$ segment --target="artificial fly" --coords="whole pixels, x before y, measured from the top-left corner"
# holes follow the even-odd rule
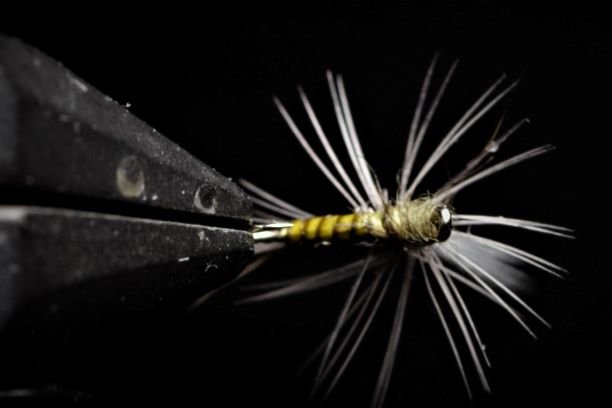
[[[311,125],[321,144],[331,168],[313,148],[279,99],[273,99],[289,129],[315,164],[349,204],[353,211],[343,214],[316,216],[300,209],[246,181],[241,182],[258,208],[253,233],[257,253],[262,256],[241,275],[253,270],[272,254],[291,245],[307,243],[332,245],[342,241],[364,244],[364,257],[340,268],[273,284],[266,292],[257,294],[244,301],[272,299],[315,289],[350,279],[352,284],[333,330],[317,351],[320,358],[313,391],[325,396],[334,389],[364,337],[395,278],[400,281],[392,327],[373,395],[372,407],[382,406],[389,385],[401,334],[405,311],[413,275],[421,272],[429,296],[444,330],[467,392],[472,398],[474,381],[468,373],[473,372],[480,387],[488,392],[490,388],[486,373],[489,360],[478,330],[462,294],[463,289],[468,288],[475,291],[503,309],[531,335],[536,337],[526,315],[546,326],[547,322],[516,293],[526,285],[520,266],[529,265],[554,276],[563,277],[564,269],[528,251],[473,233],[471,227],[484,225],[516,228],[542,234],[569,237],[567,228],[543,223],[499,216],[464,214],[451,207],[453,198],[467,187],[491,175],[551,150],[552,146],[541,146],[496,163],[491,161],[499,147],[528,120],[521,120],[503,132],[498,129],[479,154],[468,162],[463,169],[432,194],[416,195],[417,188],[436,164],[484,116],[516,87],[517,81],[504,86],[505,76],[501,77],[482,93],[444,136],[420,169],[415,170],[415,162],[429,127],[457,65],[453,63],[436,92],[430,93],[430,85],[437,61],[435,57],[426,72],[412,120],[394,197],[389,198],[388,189],[383,188],[366,160],[355,127],[342,77],[327,71],[327,80],[339,129],[352,169],[348,169],[341,163],[303,90],[298,87],[298,93]]]

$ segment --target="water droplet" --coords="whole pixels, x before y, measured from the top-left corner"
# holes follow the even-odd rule
[[[194,199],[194,206],[201,211],[205,213],[214,214],[216,213],[217,200],[216,199],[216,191],[215,187],[205,184],[200,186],[196,192]]]
[[[116,184],[120,192],[124,197],[131,198],[135,198],[141,196],[145,188],[145,179],[142,167],[135,156],[127,156],[122,159],[117,168],[116,175]]]

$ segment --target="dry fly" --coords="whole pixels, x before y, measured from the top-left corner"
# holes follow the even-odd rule
[[[457,62],[452,64],[435,93],[429,90],[437,60],[434,56],[424,78],[408,134],[403,163],[398,174],[395,195],[389,198],[388,190],[382,187],[366,159],[356,131],[342,76],[327,71],[327,81],[339,130],[350,161],[348,168],[339,160],[304,91],[298,86],[299,97],[326,157],[326,161],[316,151],[278,98],[273,99],[289,129],[318,168],[350,205],[351,210],[344,214],[316,216],[298,208],[246,181],[241,183],[259,209],[253,234],[257,253],[262,256],[244,271],[241,276],[255,269],[271,254],[290,245],[305,243],[326,244],[348,241],[365,244],[363,259],[336,269],[274,284],[272,289],[245,299],[251,301],[277,298],[319,288],[342,281],[353,281],[334,328],[317,351],[320,358],[313,391],[324,397],[332,391],[350,363],[390,288],[394,277],[400,282],[393,321],[386,350],[374,389],[371,405],[377,408],[383,404],[390,380],[399,343],[411,281],[415,273],[421,273],[427,291],[444,331],[468,394],[472,398],[474,383],[487,392],[491,389],[486,374],[489,360],[478,330],[462,294],[463,288],[475,291],[500,307],[531,335],[536,337],[528,319],[549,326],[517,293],[527,284],[520,266],[530,265],[546,273],[559,277],[565,273],[564,269],[528,251],[473,233],[471,226],[510,227],[548,235],[568,237],[569,229],[544,223],[494,215],[466,214],[458,212],[451,204],[455,196],[474,183],[524,161],[548,152],[553,146],[537,147],[502,161],[492,160],[499,147],[526,122],[524,118],[503,132],[498,128],[479,154],[467,162],[462,170],[434,192],[426,195],[417,195],[417,189],[430,171],[461,138],[516,87],[517,82],[506,84],[504,74],[485,90],[459,118],[424,161],[421,168],[415,169],[415,161],[433,118],[457,66]]]

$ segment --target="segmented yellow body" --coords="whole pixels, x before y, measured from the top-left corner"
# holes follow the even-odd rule
[[[317,216],[305,219],[297,219],[292,221],[292,226],[286,228],[284,234],[289,242],[301,242],[305,241],[314,242],[328,242],[350,240],[356,238],[364,239],[369,237],[376,238],[386,238],[388,234],[383,226],[383,212],[374,212],[372,213],[356,213],[341,215],[335,215]]]

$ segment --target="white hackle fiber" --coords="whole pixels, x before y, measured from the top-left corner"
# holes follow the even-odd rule
[[[528,319],[549,326],[518,294],[529,287],[530,281],[524,267],[562,278],[566,270],[526,250],[472,233],[472,226],[514,228],[533,233],[562,237],[571,237],[569,229],[546,223],[492,215],[457,214],[453,216],[453,230],[449,239],[426,247],[386,247],[382,245],[371,245],[363,259],[336,269],[301,278],[260,285],[254,289],[259,292],[241,301],[250,302],[272,299],[316,289],[343,281],[352,280],[351,288],[333,329],[314,355],[321,357],[312,391],[325,397],[333,390],[355,354],[387,293],[397,289],[397,302],[391,331],[372,399],[372,407],[379,407],[384,403],[396,356],[413,276],[420,272],[437,315],[442,325],[469,396],[473,395],[472,374],[486,393],[491,389],[485,372],[490,362],[463,290],[467,288],[487,298],[507,313],[532,336],[537,336]],[[366,160],[349,106],[346,88],[341,76],[328,71],[326,77],[339,132],[350,161],[350,167],[341,163],[320,123],[310,102],[303,90],[298,87],[298,93],[309,120],[331,166],[317,153],[277,97],[274,101],[289,129],[318,168],[355,211],[380,211],[390,204],[387,191],[392,190],[379,186],[376,176]],[[412,119],[395,196],[396,200],[411,200],[435,164],[482,118],[494,109],[517,86],[517,81],[503,87],[505,74],[487,88],[440,139],[440,143],[427,157],[420,169],[413,168],[424,139],[457,67],[456,61],[451,65],[430,102],[429,91],[438,59],[437,54],[429,66],[423,81]],[[523,119],[502,132],[503,116],[492,137],[477,156],[467,162],[462,171],[452,177],[434,193],[432,199],[440,203],[448,203],[467,187],[512,166],[550,151],[552,146],[537,147],[496,163],[491,162],[501,145],[528,121]],[[253,202],[267,210],[260,221],[281,222],[296,218],[307,218],[310,214],[243,180],[242,184],[254,197]]]

